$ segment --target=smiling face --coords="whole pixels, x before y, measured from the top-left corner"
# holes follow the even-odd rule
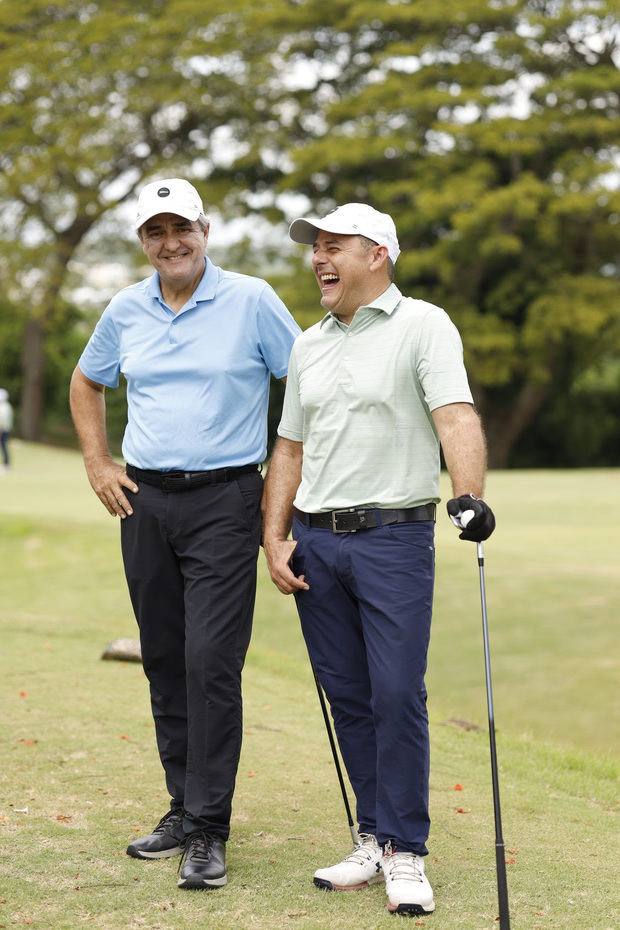
[[[386,268],[387,249],[383,246],[373,245],[369,247],[358,235],[342,235],[319,230],[313,249],[312,267],[321,291],[321,306],[337,315],[342,322],[349,323],[358,308],[372,301],[388,287],[390,283]]]
[[[159,275],[163,286],[171,289],[178,290],[195,287],[204,273],[204,259],[208,237],[209,225],[203,230],[197,221],[192,222],[178,215],[170,213],[161,213],[147,220],[139,231],[143,251]]]

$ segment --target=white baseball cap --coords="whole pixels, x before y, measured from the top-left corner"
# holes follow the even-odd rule
[[[390,259],[395,263],[400,251],[395,225],[390,215],[378,211],[366,204],[353,202],[346,204],[335,209],[322,218],[316,217],[304,217],[296,219],[290,224],[289,235],[293,241],[305,244],[315,244],[318,230],[344,235],[361,235],[387,248]]]
[[[187,180],[176,178],[151,182],[144,187],[139,195],[136,220],[134,226],[137,231],[149,218],[161,213],[172,213],[193,222],[204,212],[202,201],[196,189]]]

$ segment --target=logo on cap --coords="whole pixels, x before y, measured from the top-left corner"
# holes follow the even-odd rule
[[[157,192],[158,196],[164,198],[162,197],[166,197],[170,195],[170,189],[166,187],[161,187]]]

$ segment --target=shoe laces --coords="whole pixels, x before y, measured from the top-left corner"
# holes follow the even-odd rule
[[[354,848],[351,853],[346,856],[344,862],[353,862],[362,865],[369,861],[377,851],[377,846],[375,837],[370,834],[360,834],[360,842]]]
[[[210,860],[215,839],[205,829],[194,831],[185,838],[183,852],[179,864],[178,871],[180,871],[184,863],[188,857],[205,862]]]
[[[168,829],[173,828],[181,821],[184,815],[183,808],[174,808],[167,812],[161,819],[152,832],[156,834],[166,833]]]
[[[424,867],[422,858],[413,852],[407,851],[399,852],[392,848],[392,844],[389,840],[385,845],[383,861],[387,866],[390,880],[406,880],[420,882],[424,882]]]

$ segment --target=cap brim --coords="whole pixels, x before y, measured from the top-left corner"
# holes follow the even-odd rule
[[[313,244],[316,240],[318,232],[320,228],[321,219],[317,217],[309,217],[307,218],[300,218],[293,221],[289,228],[289,236],[293,241],[304,244]]]
[[[163,204],[158,204],[156,208],[146,212],[137,219],[134,225],[135,231],[139,230],[141,226],[154,216],[165,213],[170,213],[179,216],[192,222],[196,221],[200,215],[201,210],[195,209],[162,209]]]

